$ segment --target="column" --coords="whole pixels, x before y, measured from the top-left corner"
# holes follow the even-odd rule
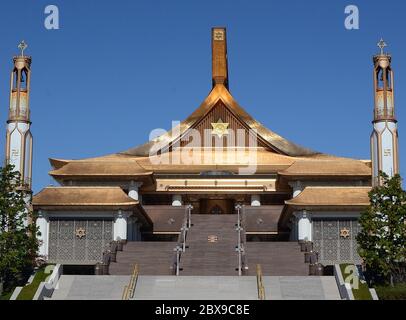
[[[134,228],[135,230],[135,234],[134,241],[141,241],[141,223],[135,223]]]
[[[311,215],[305,210],[301,210],[303,211],[297,212],[294,214],[297,219],[297,224],[298,240],[301,240],[312,241],[312,232]]]
[[[302,185],[301,181],[292,181],[294,182],[289,182],[289,185],[292,187],[293,191],[293,198],[297,197],[303,190],[303,183]]]
[[[127,240],[132,241],[139,241],[140,239],[140,226],[142,224],[138,221],[138,217],[136,217],[133,215],[129,217],[127,221],[128,226],[127,229]]]
[[[261,206],[260,195],[251,195],[251,206],[256,207],[257,207]]]
[[[119,240],[117,239],[126,240],[127,238],[127,223],[128,215],[120,210],[119,210],[115,217],[114,224],[114,232],[113,236],[114,240]]]
[[[128,196],[133,199],[139,201],[140,201],[139,189],[142,185],[142,182],[132,181],[130,183]]]
[[[292,241],[298,241],[298,231],[297,220],[296,216],[293,215],[290,219],[289,222],[290,230],[290,235],[289,240]]]
[[[176,194],[172,196],[172,206],[182,206],[183,204],[182,199],[182,195],[178,194]]]
[[[48,216],[45,211],[40,211],[39,210],[38,215],[36,222],[36,226],[38,227],[40,234],[37,239],[40,241],[39,252],[39,256],[43,256],[47,259],[48,255],[49,227],[49,221]]]

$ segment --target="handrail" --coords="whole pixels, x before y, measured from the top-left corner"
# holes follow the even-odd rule
[[[238,258],[238,272],[239,276],[242,276],[248,268],[247,264],[245,251],[246,245],[245,223],[245,219],[244,208],[239,204],[236,205],[237,215],[237,225],[236,230],[238,234],[236,252],[237,250]]]
[[[260,300],[265,300],[265,289],[263,284],[262,273],[262,269],[260,264],[257,264],[256,268],[257,280],[258,298]]]
[[[248,268],[248,264],[246,252],[246,218],[245,207],[243,204],[241,214],[241,223],[242,229],[241,233],[242,257],[242,272],[245,273]]]
[[[129,284],[124,287],[123,295],[122,296],[122,300],[129,300],[131,297],[131,300],[134,296],[136,286],[138,278],[139,272],[138,264],[135,264],[134,267],[133,272],[131,276]]]
[[[128,285],[125,285],[124,288],[122,296],[122,300],[127,300],[128,290],[129,286],[128,288]]]
[[[173,274],[178,276],[179,275],[180,267],[180,260],[182,252],[186,252],[186,242],[188,230],[192,227],[191,220],[191,212],[193,208],[194,207],[190,204],[185,207],[185,213],[180,231],[177,242],[176,246],[174,249],[174,253],[172,261],[172,266],[171,266]]]

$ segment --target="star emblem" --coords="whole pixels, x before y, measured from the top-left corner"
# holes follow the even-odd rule
[[[77,229],[76,230],[76,236],[80,239],[86,236],[86,230],[83,228],[79,228]]]
[[[228,129],[229,123],[224,123],[221,118],[215,123],[211,123],[212,127],[213,127],[212,132],[213,135],[217,135],[220,138],[224,137],[222,136],[228,134]]]
[[[350,235],[350,230],[346,228],[344,228],[340,230],[340,237],[344,238],[348,238]]]

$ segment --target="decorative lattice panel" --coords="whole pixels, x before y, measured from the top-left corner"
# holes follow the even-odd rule
[[[53,262],[74,263],[84,263],[101,261],[103,252],[108,246],[113,239],[113,220],[93,220],[77,219],[67,220],[53,219],[50,220],[49,243],[49,260]]]
[[[319,260],[322,264],[327,265],[338,263],[360,263],[361,260],[357,252],[357,246],[356,237],[360,230],[360,225],[356,219],[313,219],[312,223],[313,229],[313,234],[314,250],[319,253]]]

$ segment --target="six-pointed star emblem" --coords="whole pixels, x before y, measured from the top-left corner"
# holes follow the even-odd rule
[[[215,123],[211,123],[212,127],[213,127],[212,132],[212,134],[214,134],[221,138],[224,136],[222,135],[227,135],[228,133],[228,129],[229,123],[224,123],[221,118]]]

